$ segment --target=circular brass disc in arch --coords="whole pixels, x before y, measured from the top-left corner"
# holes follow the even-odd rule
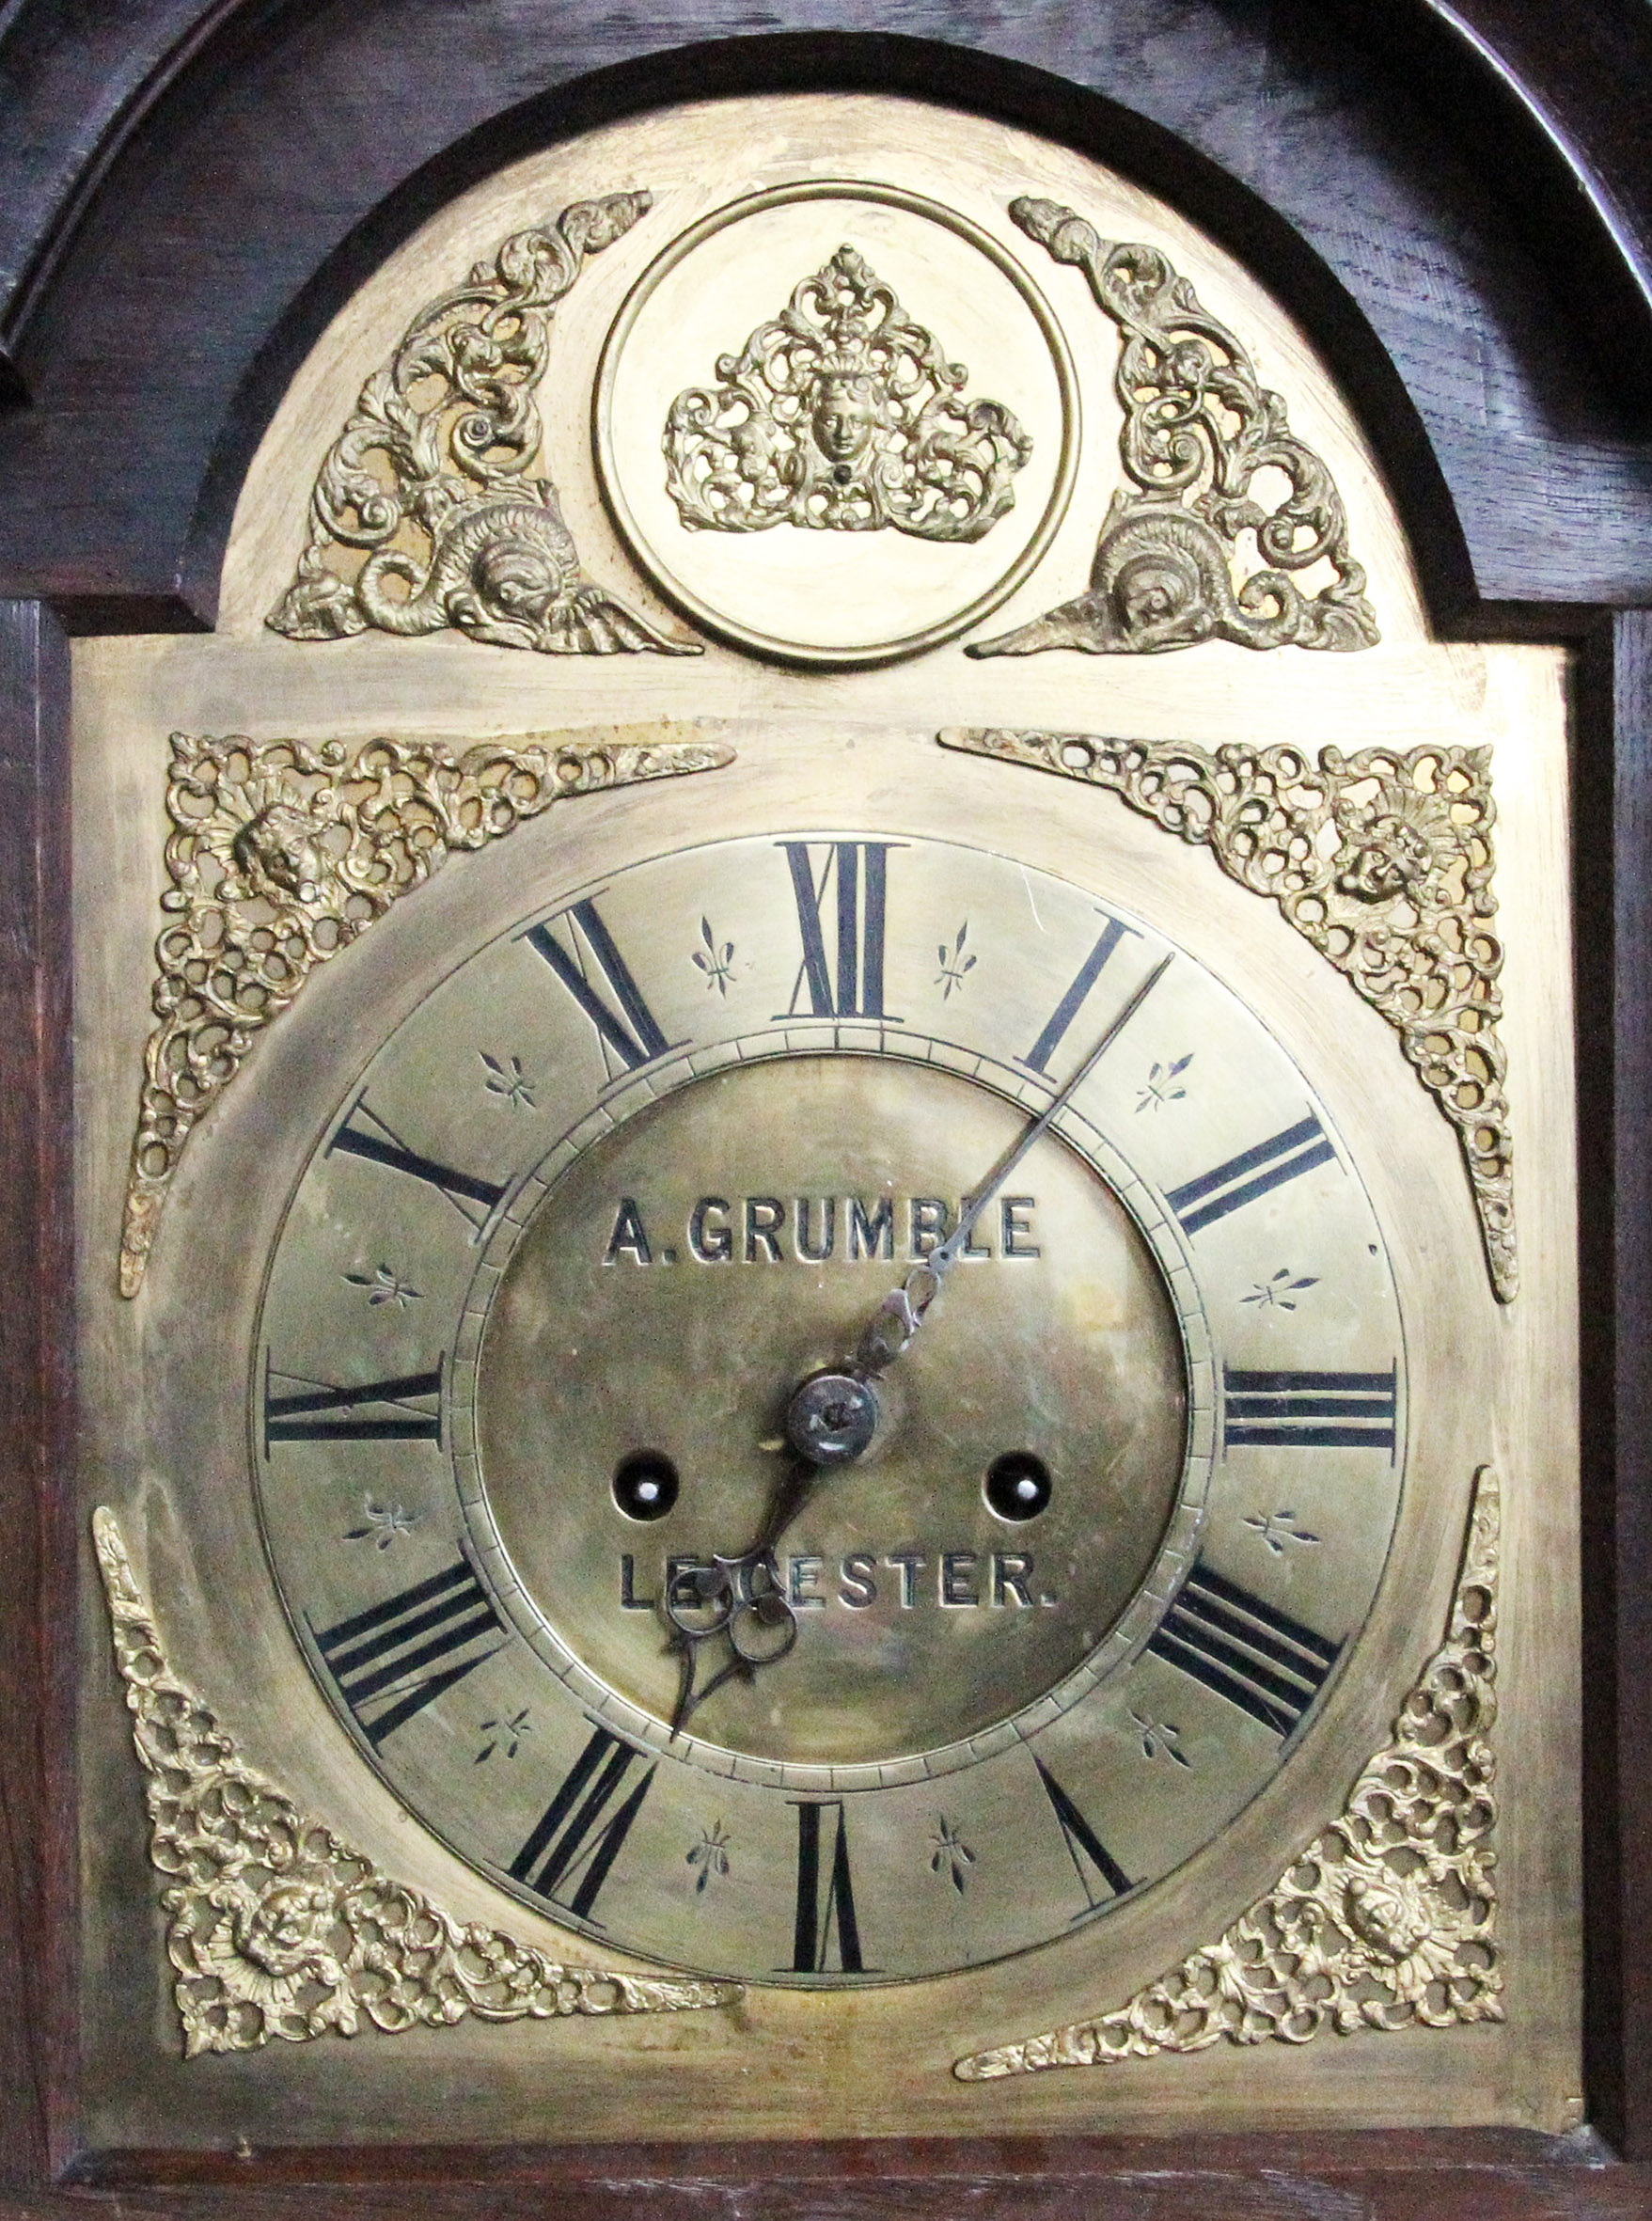
[[[715,211],[676,238],[638,278],[607,336],[594,392],[594,442],[601,486],[620,532],[657,586],[689,616],[739,645],[791,662],[845,668],[892,661],[954,637],[999,606],[1032,571],[1064,515],[1077,468],[1079,418],[1077,372],[1058,321],[1016,254],[972,221],[927,197],[885,182],[814,179],[772,187]]]

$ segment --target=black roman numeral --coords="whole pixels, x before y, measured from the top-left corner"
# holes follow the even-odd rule
[[[576,1917],[587,1918],[625,1841],[653,1778],[655,1767],[651,1764],[616,1805],[628,1774],[644,1753],[604,1728],[596,1728],[511,1865],[508,1872],[547,1900],[560,1903]],[[559,1894],[574,1883],[571,1897]]]
[[[1091,1909],[1131,1889],[1135,1885],[1108,1851],[1076,1804],[1036,1754],[1033,1761],[1057,1819],[1077,1875]],[[1106,1883],[1106,1898],[1097,1896],[1092,1879],[1093,1871]]]
[[[777,1017],[797,1016],[805,994],[809,1014],[817,1017],[890,1017],[884,1005],[884,983],[888,858],[890,848],[904,843],[842,842],[826,844],[826,861],[817,879],[812,859],[815,843],[784,842],[798,917],[803,953],[788,1010]],[[833,895],[833,954],[828,955],[826,921],[827,894]]]
[[[1371,1447],[1393,1451],[1395,1443],[1396,1367],[1384,1373],[1259,1371],[1224,1367],[1223,1449],[1238,1444],[1287,1447]]]
[[[274,1370],[266,1350],[263,1429],[265,1456],[274,1442],[340,1441],[441,1441],[442,1359],[429,1371],[359,1384],[337,1386]],[[295,1391],[272,1392],[275,1379],[302,1384]]]
[[[798,1858],[793,1968],[797,1974],[828,1972],[835,1942],[839,1970],[847,1973],[864,1972],[849,1858],[844,1806],[839,1800],[831,1803],[798,1803]],[[828,1811],[836,1814],[836,1827],[829,1857],[823,1865],[821,1816]]]
[[[1334,1162],[1334,1150],[1315,1116],[1311,1113],[1304,1120],[1169,1192],[1166,1199],[1186,1233],[1190,1235],[1320,1164]]]
[[[635,1070],[683,1045],[669,1042],[638,989],[634,976],[590,897],[553,919],[531,927],[524,937],[544,959],[594,1026],[609,1076]],[[567,946],[554,930],[566,920]]]
[[[489,1636],[504,1638],[506,1631],[469,1563],[462,1557],[444,1570],[381,1603],[315,1634],[316,1644],[353,1714],[374,1748],[449,1687],[464,1678],[501,1646],[498,1640],[477,1651],[470,1646]],[[450,1662],[404,1687],[410,1678],[441,1661]]]
[[[343,1152],[418,1179],[438,1190],[473,1227],[480,1229],[505,1192],[505,1187],[448,1167],[408,1147],[377,1113],[368,1108],[364,1094],[352,1105],[344,1123],[327,1144],[326,1155]]]
[[[1047,1075],[1048,1063],[1125,933],[1135,934],[1136,929],[1103,912],[1107,921],[1102,933],[1025,1058],[1017,1060],[1032,1070]]]
[[[1343,1647],[1201,1564],[1196,1563],[1146,1648],[1187,1673],[1282,1737],[1292,1732],[1322,1688]]]

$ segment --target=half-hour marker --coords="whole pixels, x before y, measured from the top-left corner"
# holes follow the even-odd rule
[[[902,843],[841,842],[825,843],[825,861],[817,877],[812,858],[817,843],[784,841],[803,951],[789,1006],[778,1018],[796,1016],[806,996],[808,1014],[816,1016],[885,1018],[884,985],[887,902],[887,860],[890,848]],[[828,954],[826,920],[828,894],[832,899],[832,952]]]
[[[1198,1680],[1282,1737],[1292,1732],[1322,1688],[1343,1647],[1198,1562],[1147,1645],[1147,1649]]]
[[[432,1370],[357,1384],[335,1385],[275,1370],[266,1351],[263,1408],[263,1438],[266,1456],[273,1442],[332,1441],[420,1441],[441,1442],[442,1358]],[[275,1394],[275,1381],[299,1382],[298,1387]]]
[[[627,1776],[644,1753],[598,1726],[592,1734],[509,1867],[510,1874],[546,1900],[564,1905],[575,1917],[588,1917],[633,1825],[656,1772],[651,1764],[625,1792]]]
[[[798,1802],[798,1855],[792,1972],[812,1974],[831,1971],[834,1948],[838,1970],[847,1973],[864,1972],[849,1856],[845,1813],[842,1802]],[[835,1828],[830,1851],[823,1860],[822,1813],[835,1815]]]
[[[464,1678],[502,1645],[506,1631],[469,1563],[462,1557],[440,1572],[314,1635],[316,1644],[350,1709],[374,1749],[447,1689]]]
[[[353,1103],[343,1124],[327,1144],[326,1155],[342,1152],[413,1177],[437,1189],[473,1228],[481,1227],[505,1192],[505,1187],[445,1165],[409,1147],[378,1114],[368,1108],[365,1093]]]
[[[648,1006],[626,962],[591,897],[528,929],[524,938],[541,954],[595,1028],[608,1073],[633,1071],[683,1045],[669,1042]],[[559,926],[566,933],[566,942],[558,936]]]
[[[1166,1199],[1187,1235],[1192,1234],[1320,1164],[1334,1161],[1334,1150],[1314,1114],[1169,1192]]]
[[[1392,1451],[1395,1444],[1396,1367],[1381,1373],[1241,1370],[1223,1365],[1223,1446],[1245,1445],[1282,1447],[1368,1447]]]
[[[1049,1062],[1125,933],[1135,935],[1136,929],[1103,912],[1107,919],[1104,929],[1025,1058],[1020,1060],[1028,1068],[1046,1075]]]
[[[1113,1858],[1076,1803],[1042,1760],[1034,1753],[1033,1761],[1062,1833],[1074,1869],[1091,1910],[1135,1886],[1118,1862]],[[1093,1876],[1107,1885],[1105,1897],[1097,1895]]]

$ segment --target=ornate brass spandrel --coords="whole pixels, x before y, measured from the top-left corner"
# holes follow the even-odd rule
[[[716,359],[717,386],[685,388],[672,402],[664,433],[668,488],[685,528],[740,532],[764,531],[783,523],[808,528],[862,532],[889,528],[923,540],[969,543],[981,539],[1014,504],[1013,478],[1031,455],[1032,441],[1005,405],[991,400],[965,401],[968,367],[948,358],[938,339],[907,313],[892,291],[853,246],[843,244],[820,270],[799,281],[781,315],[754,328],[741,352]]]
[[[241,1068],[259,1033],[290,1006],[309,976],[455,854],[480,848],[567,797],[721,767],[734,760],[730,746],[701,739],[674,740],[664,725],[643,737],[531,734],[460,746],[375,738],[353,753],[343,743],[174,735],[167,797],[165,923],[156,941],[157,978],[120,1245],[119,1293],[133,1298],[141,1285],[169,1185],[194,1126]]]
[[[1496,1937],[1495,1756],[1489,1738],[1496,1718],[1495,1662],[1501,1490],[1494,1470],[1477,1473],[1468,1532],[1445,1640],[1406,1698],[1390,1742],[1362,1771],[1341,1814],[1287,1867],[1276,1885],[1212,1944],[1111,2012],[958,2060],[953,2073],[967,2081],[1205,2049],[1217,2043],[1306,2042],[1320,2034],[1502,2021],[1503,1969]]]
[[[136,1581],[114,1513],[102,1506],[93,1513],[92,1533],[139,1762],[145,1772],[152,1863],[165,1883],[160,1894],[185,2056],[255,2050],[275,2040],[301,2042],[331,2031],[350,2037],[368,2024],[386,2032],[451,2025],[469,2015],[489,2022],[689,2010],[732,2004],[742,1994],[737,1983],[650,1978],[553,1960],[495,1929],[458,1921],[419,1890],[394,1881],[244,1760],[211,1705],[171,1671],[149,1602]]]
[[[1207,846],[1231,878],[1277,902],[1282,914],[1398,1032],[1406,1056],[1458,1136],[1476,1204],[1492,1285],[1500,1301],[1511,1301],[1518,1287],[1505,1052],[1498,1033],[1503,947],[1496,936],[1489,748],[1438,746],[1342,751],[1227,743],[1213,750],[1176,741],[1138,741],[1075,733],[950,727],[936,735],[942,745],[1103,786],[1187,843]]]
[[[389,364],[366,381],[352,416],[327,454],[311,496],[309,534],[293,583],[265,622],[294,641],[329,640],[373,629],[411,637],[453,628],[482,643],[558,654],[630,653],[699,654],[699,644],[662,632],[584,575],[551,481],[530,474],[542,452],[543,428],[535,396],[545,372],[555,307],[574,283],[585,260],[624,235],[652,204],[646,192],[573,203],[552,226],[514,233],[458,286],[425,306],[411,323]]]
[[[1082,268],[1097,303],[1121,332],[1115,390],[1125,415],[1119,451],[1129,488],[1115,492],[1100,534],[1087,591],[1008,634],[968,647],[971,655],[1026,654],[1062,646],[1093,654],[1162,653],[1219,638],[1259,650],[1284,646],[1347,651],[1372,646],[1379,637],[1362,567],[1351,557],[1345,507],[1324,460],[1289,428],[1285,401],[1261,384],[1250,356],[1235,334],[1201,305],[1191,284],[1151,244],[1108,243],[1073,209],[1026,196],[1010,204],[1013,219],[1059,262]],[[1270,509],[1256,497],[1253,482],[1264,470],[1282,474],[1289,491]],[[1329,572],[1314,591],[1305,591],[1306,573]]]

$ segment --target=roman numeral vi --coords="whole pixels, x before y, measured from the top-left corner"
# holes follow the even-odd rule
[[[799,1833],[793,1972],[820,1973],[828,1970],[835,1941],[839,1968],[845,1973],[864,1972],[849,1856],[844,1806],[839,1802],[796,1804]],[[835,1815],[835,1830],[829,1852],[823,1861],[822,1815],[828,1812]]]

